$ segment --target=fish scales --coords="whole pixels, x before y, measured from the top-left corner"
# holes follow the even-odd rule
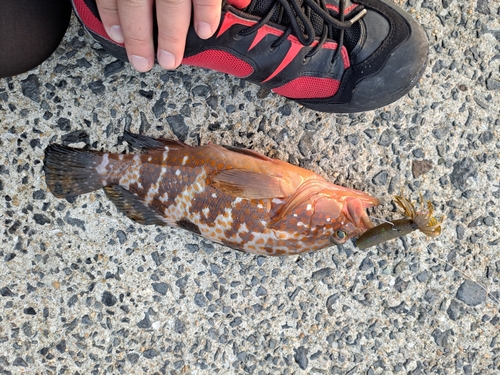
[[[97,179],[106,192],[115,189],[107,195],[129,217],[140,222],[176,226],[235,249],[257,254],[270,255],[296,254],[316,250],[337,243],[342,243],[372,226],[365,209],[379,203],[377,199],[359,191],[334,185],[315,173],[279,160],[271,159],[251,151],[223,147],[211,144],[193,148],[175,141],[159,140],[161,147],[151,141],[154,147],[146,148],[146,153],[129,155],[83,151],[55,145],[46,149],[45,169],[48,186],[56,196],[75,196],[91,190],[79,187],[75,180],[85,181],[95,190]],[[87,176],[80,176],[83,171],[74,167],[78,162],[91,164]],[[68,166],[69,173],[63,174],[57,171],[65,162],[65,158],[74,159]],[[146,137],[140,136],[142,140],[149,141]]]

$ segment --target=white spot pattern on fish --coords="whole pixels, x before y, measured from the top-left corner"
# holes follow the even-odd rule
[[[107,167],[109,163],[109,154],[106,153],[102,155],[102,159],[101,163],[96,167],[97,174],[98,173],[104,177],[107,173]]]
[[[128,166],[123,173],[121,178],[119,180],[119,185],[123,187],[128,190],[131,184],[137,184],[139,188],[143,188],[140,181],[140,169],[142,165],[142,161],[141,160],[140,155],[135,155],[132,160],[132,161]]]
[[[159,189],[161,182],[165,176],[167,172],[167,168],[162,166],[161,171],[158,180],[154,183],[152,184],[147,193],[144,199],[145,203],[150,204],[155,197],[160,195],[159,193]],[[161,202],[161,200],[163,195],[159,198]],[[167,200],[168,198],[168,193],[167,195]]]

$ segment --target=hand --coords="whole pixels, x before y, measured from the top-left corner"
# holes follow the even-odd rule
[[[221,5],[221,0],[95,0],[105,29],[111,39],[118,43],[124,43],[130,62],[134,68],[140,72],[145,72],[150,70],[154,64],[153,23],[153,6],[155,6],[158,25],[158,43],[157,60],[164,69],[174,69],[180,65],[183,57],[187,33],[191,18],[191,10],[193,6],[194,27],[199,37],[206,40],[214,34],[220,21]]]

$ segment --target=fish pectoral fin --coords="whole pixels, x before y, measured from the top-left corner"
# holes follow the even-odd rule
[[[211,181],[211,185],[223,191],[236,197],[252,199],[281,198],[287,196],[287,185],[285,180],[279,177],[268,175],[264,173],[250,171],[239,169],[232,169],[222,171],[214,176]]]
[[[245,155],[250,156],[257,159],[265,161],[274,161],[274,159],[272,159],[255,151],[243,148],[241,148],[233,146],[229,146],[223,145],[224,148],[233,152],[239,153]]]
[[[166,146],[171,150],[179,150],[192,147],[180,141],[161,138],[157,139],[138,134],[134,134],[127,131],[125,131],[123,135],[123,139],[128,143],[129,143],[131,147],[145,151],[149,151],[164,150]]]
[[[132,220],[144,225],[167,225],[161,218],[161,213],[157,210],[146,205],[143,200],[126,189],[118,185],[111,186],[103,187],[108,199],[112,201],[120,212]]]

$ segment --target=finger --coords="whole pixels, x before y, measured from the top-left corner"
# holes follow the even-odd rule
[[[207,39],[211,37],[216,31],[220,21],[221,9],[221,0],[193,0],[194,27],[196,32],[199,37],[203,39]]]
[[[186,38],[191,16],[191,0],[157,0],[156,5],[158,28],[158,61],[161,66],[166,69],[173,69],[179,66],[182,60],[185,47]]]
[[[98,11],[104,27],[107,33],[112,40],[118,43],[124,43],[124,37],[122,29],[120,23],[117,4],[117,0],[96,0]]]
[[[125,47],[130,61],[134,68],[140,72],[145,72],[150,70],[154,64],[153,20],[153,0],[117,0],[120,23],[123,31]]]

